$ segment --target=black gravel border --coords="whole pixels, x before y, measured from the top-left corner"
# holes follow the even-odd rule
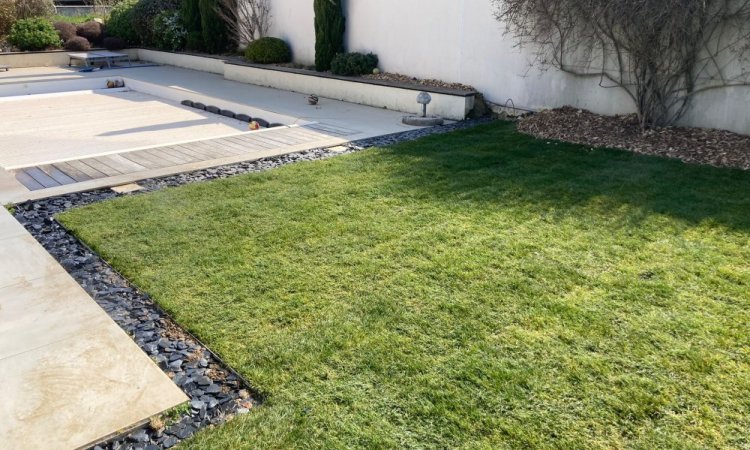
[[[424,137],[474,127],[492,120],[486,118],[453,123],[439,127],[420,129],[351,142],[336,150],[319,148],[164,177],[149,179],[137,182],[145,189],[133,194],[118,194],[107,188],[21,203],[15,206],[14,216],[93,298],[123,330],[127,332],[134,340],[187,395],[191,401],[186,407],[176,410],[165,426],[157,428],[148,424],[95,446],[94,450],[151,450],[171,448],[203,427],[223,423],[234,415],[247,413],[262,402],[262,398],[248,382],[230,368],[215,354],[197,339],[179,326],[170,316],[89,248],[70,233],[55,220],[54,216],[69,209],[107,200],[125,195],[137,195],[170,187],[262,171],[301,161],[319,160],[376,146],[387,146]]]

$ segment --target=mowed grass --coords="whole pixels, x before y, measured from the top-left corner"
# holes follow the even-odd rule
[[[512,124],[499,122],[460,132],[266,172],[113,200],[68,212],[58,218],[246,377],[266,396],[264,405],[220,427],[201,432],[183,446],[188,449],[288,448],[487,448],[748,448],[750,433],[750,172],[694,166],[629,153],[545,142],[518,134]]]

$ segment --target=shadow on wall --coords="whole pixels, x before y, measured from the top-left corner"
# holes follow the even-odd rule
[[[746,171],[685,164],[679,161],[608,149],[588,149],[582,146],[539,140],[517,133],[513,123],[488,125],[444,136],[429,137],[417,144],[406,143],[383,151],[383,158],[390,153],[410,156],[408,163],[391,172],[387,182],[404,194],[453,203],[457,209],[496,203],[498,207],[522,208],[521,212],[557,220],[573,215],[582,207],[601,211],[602,215],[621,216],[631,226],[654,215],[667,215],[691,224],[711,221],[738,230],[750,230],[750,172]],[[431,141],[430,151],[424,152],[425,143]],[[616,214],[623,209],[628,213]]]

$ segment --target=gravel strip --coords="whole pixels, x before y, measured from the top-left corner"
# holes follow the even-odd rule
[[[750,136],[739,134],[724,130],[696,128],[670,127],[640,132],[636,115],[605,116],[569,107],[562,108],[542,111],[522,118],[518,126],[519,131],[543,139],[551,139],[596,147],[607,147],[629,150],[637,153],[675,158],[687,163],[701,164],[750,170]]]
[[[247,382],[225,364],[203,344],[179,326],[144,293],[136,288],[97,255],[55,221],[54,216],[66,210],[130,194],[117,194],[108,188],[16,204],[15,217],[98,303],[190,398],[188,407],[164,424],[154,421],[148,425],[94,447],[94,449],[165,449],[173,447],[203,427],[220,424],[238,414],[246,414],[263,401]],[[454,123],[440,127],[420,129],[347,143],[343,152],[320,148],[248,162],[244,162],[139,182],[146,192],[191,183],[224,178],[246,173],[263,171],[296,162],[317,160],[357,151],[369,147],[390,145],[487,123],[489,118]]]
[[[407,84],[429,87],[434,87],[459,90],[471,92],[479,92],[472,86],[460,83],[451,83],[436,79],[421,79],[396,73],[391,73],[383,72],[385,73],[363,75],[362,78],[367,79],[372,79]]]

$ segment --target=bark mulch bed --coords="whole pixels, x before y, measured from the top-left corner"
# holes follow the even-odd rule
[[[629,150],[637,153],[675,158],[687,163],[736,168],[750,171],[750,136],[714,129],[673,127],[650,130],[641,132],[635,115],[605,116],[570,107],[542,111],[525,117],[519,121],[518,130],[538,138],[556,140],[596,147],[605,147]]]

